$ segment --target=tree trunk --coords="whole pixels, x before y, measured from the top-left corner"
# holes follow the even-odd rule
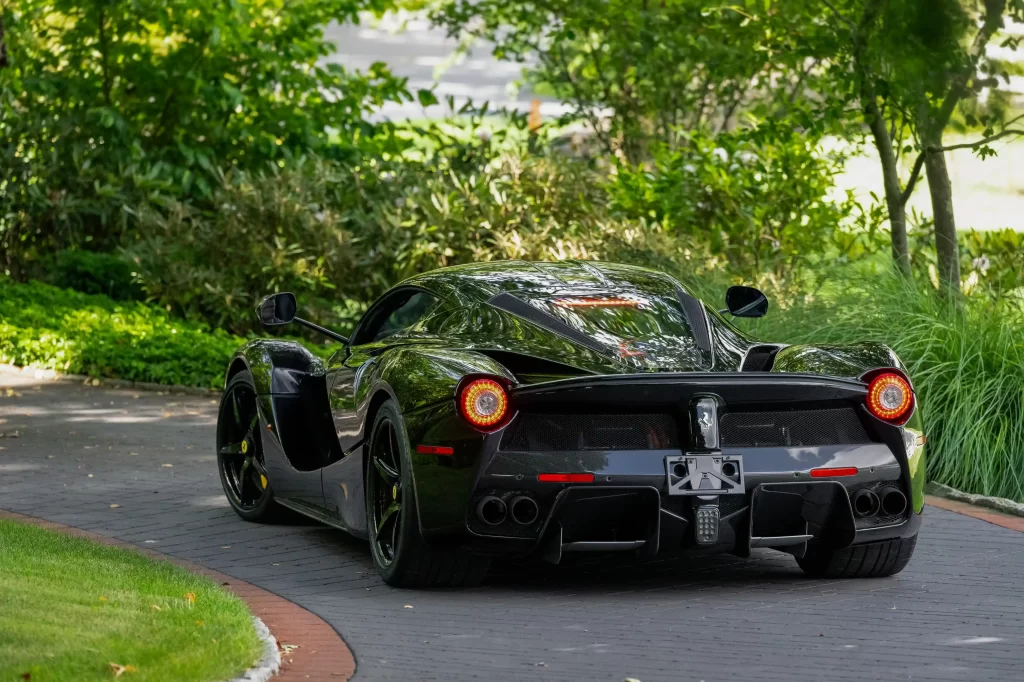
[[[883,172],[884,190],[890,225],[892,246],[892,257],[898,271],[908,278],[911,274],[907,236],[905,204],[903,200],[896,157],[886,125],[876,106],[869,106],[868,122],[881,163]]]
[[[960,271],[958,243],[952,199],[952,190],[943,151],[931,151],[926,153],[925,164],[934,219],[935,244],[937,257],[940,285],[943,290],[959,292],[960,282]],[[926,148],[940,148],[942,144],[941,135],[934,135],[926,142]]]

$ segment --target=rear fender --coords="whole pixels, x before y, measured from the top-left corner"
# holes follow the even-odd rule
[[[822,346],[796,345],[783,348],[776,354],[771,373],[793,373],[814,374],[826,376],[857,378],[869,370],[881,367],[895,367],[906,373],[904,365],[893,351],[883,344],[871,342],[840,346]]]
[[[488,439],[498,437],[479,432],[472,428],[456,413],[454,397],[459,383],[466,375],[483,374],[502,377],[514,383],[515,377],[494,359],[476,352],[417,348],[400,348],[385,354],[380,361],[372,381],[361,382],[366,388],[358,388],[360,405],[369,405],[378,391],[387,391],[397,402],[402,413],[410,443],[413,479],[421,530],[427,535],[462,530],[465,526],[465,511],[486,452]],[[453,454],[440,456],[416,453],[416,445],[447,445],[455,450]]]
[[[374,393],[373,388],[380,383],[390,387],[390,393],[398,401],[400,412],[410,412],[438,402],[454,399],[456,388],[463,377],[469,374],[486,374],[503,377],[514,383],[516,378],[497,361],[483,354],[470,351],[456,351],[440,349],[408,348],[398,348],[384,355],[376,367],[373,381],[361,383],[356,400],[361,404]]]

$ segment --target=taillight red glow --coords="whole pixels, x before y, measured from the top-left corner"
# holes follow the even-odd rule
[[[508,412],[508,399],[504,388],[497,382],[491,379],[481,378],[472,381],[465,385],[461,392],[459,400],[459,409],[463,417],[475,427],[486,430],[498,426],[504,419]]]
[[[639,302],[635,300],[622,298],[607,298],[585,297],[580,297],[576,298],[555,299],[554,304],[563,307],[571,308],[576,307],[639,307]]]
[[[858,469],[855,467],[835,467],[833,468],[818,468],[810,470],[810,476],[814,478],[838,477],[847,476],[853,476],[858,473]]]
[[[883,420],[897,424],[903,424],[909,418],[914,402],[913,392],[907,380],[898,374],[891,372],[884,372],[872,378],[868,386],[868,393],[866,399],[867,407],[873,415]]]
[[[594,474],[586,473],[547,473],[538,475],[538,481],[542,482],[563,483],[592,483],[594,480]]]
[[[417,445],[416,450],[417,454],[436,455],[453,455],[455,450],[451,447],[443,446]]]

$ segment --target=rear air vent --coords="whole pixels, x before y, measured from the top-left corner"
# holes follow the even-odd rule
[[[774,363],[775,357],[781,347],[777,345],[758,345],[750,348],[744,358],[740,371],[747,372],[766,372],[771,370]]]
[[[628,450],[673,449],[680,447],[675,420],[667,414],[617,414],[613,415],[569,414],[556,415],[552,414],[520,413],[507,428],[502,438],[500,449],[504,451],[549,451]]]
[[[723,447],[796,447],[869,443],[871,441],[854,409],[849,407],[831,409],[783,411],[731,412],[724,414],[720,419],[720,436]]]

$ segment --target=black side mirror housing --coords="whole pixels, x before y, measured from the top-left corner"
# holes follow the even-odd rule
[[[769,304],[767,296],[757,288],[738,285],[728,288],[726,295],[726,303],[728,312],[737,317],[755,318],[764,316],[768,310]]]
[[[297,311],[297,301],[295,295],[289,292],[283,292],[270,295],[262,299],[257,309],[257,314],[262,324],[267,327],[286,325],[295,320]]]

